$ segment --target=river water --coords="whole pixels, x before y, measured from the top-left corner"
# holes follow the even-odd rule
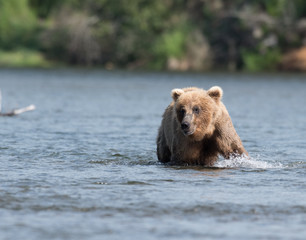
[[[24,70],[2,69],[0,73],[0,87],[2,91],[2,112],[35,103],[37,109],[12,118],[0,117],[0,239],[198,239],[306,239],[306,75],[276,75],[214,74],[117,72],[93,70]],[[220,158],[214,168],[165,166],[157,162],[155,140],[163,111],[171,101],[170,92],[173,88],[195,86],[207,89],[215,85],[222,86],[224,93],[223,101],[229,111],[236,129],[252,159],[225,160]]]

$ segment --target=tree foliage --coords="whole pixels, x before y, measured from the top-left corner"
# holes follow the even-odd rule
[[[282,54],[293,48],[301,46],[306,43],[306,2],[302,0],[213,0],[128,0],[0,0],[0,50],[9,50],[29,48],[38,50],[51,60],[80,65],[94,65],[118,67],[163,69],[168,68],[190,70],[213,69],[248,70],[268,70],[275,69],[279,64]]]
[[[33,40],[34,40],[32,36],[36,30],[37,24],[35,16],[29,6],[27,0],[0,0],[0,47],[3,49],[9,49],[13,48],[17,46],[27,46],[33,45]]]

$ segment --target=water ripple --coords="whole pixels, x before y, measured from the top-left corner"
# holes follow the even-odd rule
[[[242,168],[261,169],[282,168],[284,168],[284,166],[282,163],[276,162],[268,162],[254,159],[250,158],[243,157],[239,157],[237,158],[220,160],[213,166],[223,168]]]

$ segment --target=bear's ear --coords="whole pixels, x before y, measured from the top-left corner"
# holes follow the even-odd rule
[[[174,101],[176,101],[180,95],[184,93],[184,90],[182,89],[174,89],[171,91],[171,95]]]
[[[220,101],[223,95],[223,91],[220,87],[216,86],[215,86],[211,88],[207,91],[208,95],[216,101]]]

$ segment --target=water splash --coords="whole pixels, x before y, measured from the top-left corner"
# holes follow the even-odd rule
[[[283,164],[282,164],[278,162],[269,162],[243,156],[242,157],[238,157],[227,159],[220,160],[214,165],[215,167],[226,168],[243,168],[262,169],[280,168],[284,168]]]

